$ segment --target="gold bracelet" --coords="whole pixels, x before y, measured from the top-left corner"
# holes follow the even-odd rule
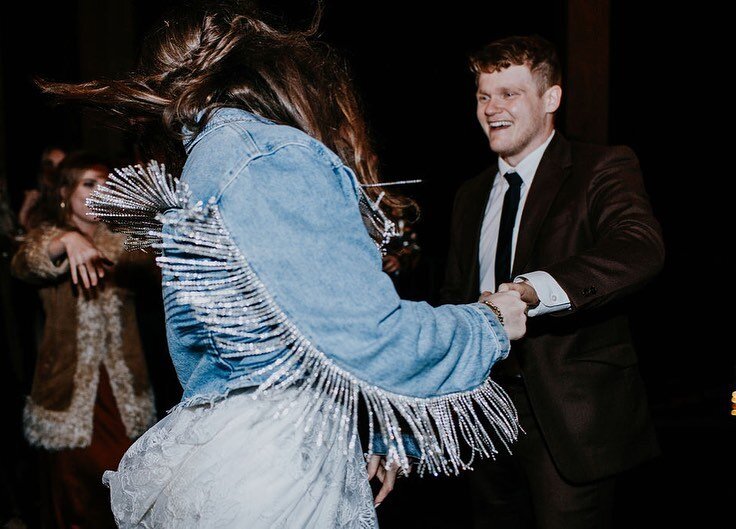
[[[482,303],[489,307],[494,313],[499,321],[499,322],[502,326],[504,323],[504,319],[502,314],[499,308],[488,300],[484,300],[480,302]]]

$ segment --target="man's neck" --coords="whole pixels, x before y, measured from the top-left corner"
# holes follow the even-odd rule
[[[515,167],[519,165],[524,159],[547,141],[554,130],[554,126],[550,125],[544,132],[536,136],[526,147],[523,151],[507,158],[503,157],[503,159],[509,166]]]

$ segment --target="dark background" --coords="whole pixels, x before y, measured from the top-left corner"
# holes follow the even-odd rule
[[[640,2],[553,0],[538,2],[473,2],[458,0],[433,7],[421,2],[327,0],[321,35],[348,57],[388,180],[422,178],[424,182],[407,190],[422,206],[422,218],[416,227],[423,250],[421,263],[414,275],[411,296],[434,301],[442,278],[452,200],[458,185],[484,168],[493,157],[475,117],[473,80],[467,69],[467,54],[490,40],[512,34],[540,33],[557,45],[568,82],[563,88],[568,99],[558,115],[558,128],[571,138],[629,145],[638,153],[655,212],[663,225],[668,252],[664,272],[632,301],[632,318],[642,368],[664,456],[623,477],[618,512],[620,528],[652,525],[714,527],[717,519],[733,519],[736,438],[730,400],[734,388],[734,348],[727,333],[732,327],[732,282],[725,256],[731,241],[728,152],[721,126],[728,130],[729,95],[721,73],[728,68],[722,51],[727,34],[717,29],[725,14],[701,4],[644,11]],[[98,127],[92,119],[71,108],[50,108],[32,85],[33,76],[72,81],[121,74],[134,65],[141,36],[162,11],[178,2],[77,0],[40,6],[31,2],[5,4],[0,16],[0,175],[4,175],[16,211],[24,190],[33,186],[41,150],[54,143],[71,149],[83,146],[127,159],[130,147],[119,133]],[[383,527],[454,527],[465,527],[467,506],[462,482],[452,479],[408,480],[379,509]],[[310,18],[311,2],[263,2],[297,24]],[[583,81],[586,75],[608,80],[601,89],[591,90]],[[584,39],[586,31],[593,34],[593,45]]]

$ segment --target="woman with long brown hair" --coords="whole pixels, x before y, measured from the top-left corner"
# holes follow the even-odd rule
[[[397,230],[381,206],[403,207],[405,203],[378,185],[377,165],[346,69],[329,48],[313,39],[317,23],[302,33],[280,29],[259,13],[219,3],[175,11],[146,39],[141,66],[127,79],[71,85],[43,83],[45,91],[104,109],[138,127],[154,155],[167,163],[121,169],[91,201],[95,214],[129,234],[129,247],[154,246],[160,253],[170,352],[184,390],[183,402],[131,447],[116,472],[106,474],[118,523],[123,527],[376,527],[375,506],[391,491],[398,467],[407,471],[414,457],[420,472],[455,473],[469,466],[474,456],[488,456],[517,436],[515,413],[504,394],[487,376],[492,365],[507,354],[510,340],[524,334],[524,305],[514,293],[484,294],[480,303],[432,308],[427,304],[401,300],[381,267],[381,249]],[[356,427],[360,408],[366,408],[369,429],[367,472]],[[373,500],[367,480],[375,475],[384,483]]]
[[[55,209],[46,208],[38,226],[26,234],[12,262],[13,273],[22,279],[38,285],[45,316],[43,336],[39,346],[31,391],[24,410],[24,427],[27,441],[42,449],[42,469],[49,487],[49,513],[44,515],[54,527],[99,529],[114,526],[113,516],[107,504],[107,493],[101,482],[103,472],[118,463],[135,438],[146,430],[155,419],[153,399],[135,315],[135,292],[138,279],[156,270],[146,254],[123,252],[123,236],[109,232],[106,226],[87,214],[86,200],[96,187],[106,181],[109,170],[103,159],[90,153],[76,152],[68,155],[59,166],[60,187],[53,192],[59,199]]]

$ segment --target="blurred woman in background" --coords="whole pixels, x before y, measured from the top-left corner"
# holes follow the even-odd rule
[[[142,433],[154,420],[154,405],[135,315],[133,290],[136,277],[154,269],[150,257],[140,252],[123,252],[123,239],[89,216],[85,200],[95,188],[106,180],[109,169],[104,160],[92,154],[77,152],[67,156],[58,168],[61,187],[57,190],[61,200],[54,212],[50,210],[39,226],[28,233],[12,261],[12,270],[19,278],[39,285],[45,316],[44,333],[38,352],[32,388],[24,412],[25,435],[30,443],[46,450],[42,466],[47,470],[53,518],[59,528],[102,528],[115,526],[109,504],[108,493],[101,481],[103,471],[116,466],[133,439]]]

